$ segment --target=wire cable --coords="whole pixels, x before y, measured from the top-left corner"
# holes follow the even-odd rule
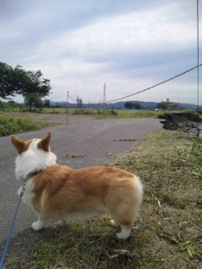
[[[189,69],[172,77],[170,77],[170,78],[156,84],[146,88],[142,90],[140,90],[131,94],[115,99],[105,102],[108,103],[106,104],[121,100],[125,99],[130,97],[144,92],[152,89],[156,87],[166,83],[179,77],[194,70],[194,69],[198,68],[202,66],[202,63]]]

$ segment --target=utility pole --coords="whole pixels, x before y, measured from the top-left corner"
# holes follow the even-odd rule
[[[66,112],[66,123],[68,126],[68,109],[69,95],[69,91],[67,91],[67,99]]]
[[[199,33],[199,0],[197,0],[197,112],[199,116],[199,108],[200,94],[199,96],[200,92],[199,87],[200,87],[199,74],[199,69],[200,55],[199,57],[200,53],[200,46],[199,42],[200,38]],[[197,134],[196,134],[198,138],[200,135],[201,128],[200,130],[199,126],[199,122],[197,122]]]
[[[66,113],[68,113],[68,105],[69,95],[69,91],[67,91],[67,102],[66,109]]]
[[[106,107],[106,83],[104,83],[103,96],[103,108],[105,111]]]

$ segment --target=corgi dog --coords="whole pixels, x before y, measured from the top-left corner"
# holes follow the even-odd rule
[[[121,226],[121,231],[115,235],[120,239],[125,239],[129,237],[140,206],[143,198],[143,187],[139,178],[133,174],[117,168],[108,166],[97,166],[78,169],[73,169],[67,166],[58,165],[56,162],[57,158],[55,154],[50,151],[50,144],[51,134],[50,132],[43,138],[24,141],[14,135],[11,136],[11,140],[18,153],[15,163],[15,172],[17,180],[22,180],[23,184],[18,193],[22,198],[23,202],[31,208],[38,217],[37,221],[32,223],[32,228],[36,231],[44,228],[49,218],[61,220],[67,223],[72,220],[84,219],[102,213],[108,212],[112,217],[111,224],[114,226]]]

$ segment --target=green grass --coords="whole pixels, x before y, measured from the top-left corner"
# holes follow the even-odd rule
[[[101,109],[82,109],[68,108],[68,110],[65,109],[67,108],[53,108],[44,108],[43,113],[47,113],[47,114],[51,113],[60,114],[64,114],[68,112],[69,115],[78,115],[90,117],[105,118],[141,118],[156,117],[163,114],[164,113],[160,111],[148,110],[129,110],[109,109],[105,110]]]
[[[107,112],[100,114],[100,117],[115,118],[144,118],[153,117],[157,117],[157,116],[159,112],[148,110],[141,110],[137,111],[131,110],[108,110]]]
[[[202,269],[202,236],[201,232],[202,214],[202,182],[201,178],[202,168],[202,140],[190,138],[182,133],[161,130],[151,134],[136,145],[131,152],[117,161],[117,166],[132,172],[140,176],[144,184],[144,201],[137,221],[129,239],[122,241],[115,238],[116,229],[109,225],[110,216],[105,215],[86,221],[76,222],[62,228],[55,224],[39,233],[30,233],[30,238],[26,238],[30,244],[16,248],[6,261],[5,269],[19,268],[24,269],[53,269],[57,268],[66,269],[155,269],[197,269]]]
[[[41,128],[41,125],[35,123],[29,119],[19,118],[6,116],[4,115],[0,115],[0,136],[4,136],[9,135],[15,133],[23,132],[33,130],[37,130]]]
[[[51,126],[57,126],[62,124],[66,124],[66,118],[64,115],[61,121],[60,118],[59,120],[58,115],[45,114],[39,113],[31,113],[25,112],[27,113],[19,112],[1,112],[0,115],[0,136],[4,136],[16,133],[18,133],[30,131],[37,130]]]

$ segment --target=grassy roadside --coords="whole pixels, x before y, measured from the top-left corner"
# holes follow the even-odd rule
[[[23,132],[36,130],[47,127],[51,126],[55,126],[67,124],[69,117],[90,118],[102,119],[105,118],[113,118],[117,119],[122,118],[140,118],[157,117],[157,112],[153,111],[143,111],[139,112],[129,111],[119,111],[111,113],[103,113],[103,109],[100,114],[95,110],[76,111],[79,112],[74,114],[75,110],[72,110],[65,114],[65,108],[58,111],[60,112],[51,113],[51,111],[45,113],[15,112],[0,112],[0,136],[5,136],[10,134]]]
[[[152,134],[137,144],[129,154],[117,161],[117,166],[137,174],[141,177],[145,187],[144,201],[141,209],[139,218],[133,230],[131,238],[125,241],[120,241],[115,238],[116,229],[109,225],[110,217],[106,215],[82,222],[78,222],[62,228],[55,225],[43,231],[40,236],[30,237],[30,247],[28,253],[24,253],[23,248],[12,254],[6,261],[5,269],[19,268],[24,269],[54,269],[58,268],[65,269],[162,269],[189,269],[202,268],[202,234],[201,230],[202,218],[202,168],[201,164],[202,158],[202,141],[195,142],[182,133],[161,130]]]
[[[50,122],[49,117],[43,116],[43,118],[40,116],[36,114],[32,113],[28,114],[10,112],[8,113],[0,113],[0,137],[3,136],[9,135],[14,133],[18,133],[30,131],[37,130],[50,126],[55,126],[61,124],[58,120],[56,120],[52,122]]]
[[[24,132],[26,131],[37,130],[41,128],[41,125],[34,122],[29,119],[20,118],[8,116],[2,115],[0,115],[0,136],[5,136],[14,133]]]
[[[115,119],[121,119],[144,118],[155,118],[159,117],[164,118],[164,115],[168,115],[173,112],[145,110],[117,110],[113,109],[105,110],[101,109],[93,110],[88,109],[82,110],[59,108],[52,110],[47,108],[42,112],[17,112],[12,111],[6,112],[0,112],[0,136],[3,136],[18,132],[28,131],[40,129],[45,127],[61,125],[68,124],[70,123],[69,118],[85,118],[104,119],[108,118]],[[189,120],[199,120],[200,116],[194,111],[184,111],[187,116]],[[176,118],[173,123],[176,129],[181,126],[181,122],[176,126]],[[185,120],[186,127],[187,125]]]

